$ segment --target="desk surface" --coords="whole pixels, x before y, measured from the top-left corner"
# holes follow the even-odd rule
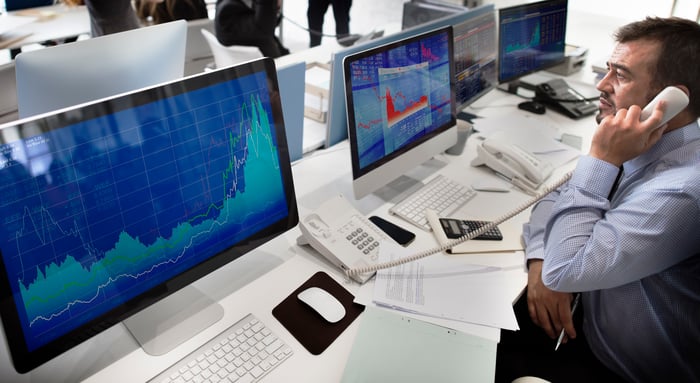
[[[0,373],[4,381],[87,381],[94,382],[117,381],[145,381],[175,362],[247,314],[254,313],[293,348],[294,355],[266,377],[265,382],[305,381],[310,382],[335,382],[340,380],[358,330],[361,316],[324,352],[317,356],[310,354],[272,315],[272,308],[317,271],[325,271],[353,293],[359,289],[359,285],[349,283],[331,264],[310,248],[296,245],[296,238],[301,232],[296,228],[198,281],[194,285],[221,303],[226,310],[222,319],[165,355],[158,357],[149,356],[139,347],[122,324],[118,324],[27,374],[18,376],[11,365],[6,347],[0,348]],[[338,194],[351,196],[350,156],[347,141],[329,148],[312,152],[293,165],[293,170],[300,217],[315,209],[324,201]],[[552,111],[540,116],[519,110],[516,106],[523,99],[498,91],[493,91],[469,107],[468,111],[483,118],[475,120],[475,127],[487,120],[500,119],[515,121],[525,119],[551,129],[555,135],[566,133],[589,137],[595,126],[592,118],[575,121]],[[442,155],[407,174],[413,178],[423,181],[439,172],[469,183],[472,179],[495,176],[486,169],[470,167],[469,163],[474,154],[474,139],[470,139],[467,148],[460,157]],[[529,197],[515,189],[508,193],[481,193],[456,214],[499,215],[494,207],[507,211]],[[390,203],[374,194],[358,201],[350,200],[361,213],[376,214],[401,222],[387,215]],[[526,273],[522,270],[512,270],[513,289],[507,289],[508,299],[515,300],[526,283]],[[432,234],[415,230],[418,237],[411,246],[417,250],[431,247],[436,243]],[[475,325],[473,333],[487,338],[498,335],[498,329]],[[579,85],[592,88],[586,72]],[[514,219],[524,222],[528,216],[525,212]],[[583,152],[587,152],[587,140],[583,139]],[[309,60],[320,61],[316,55],[311,55]],[[578,85],[577,77],[567,81]],[[298,57],[290,58],[296,61],[307,59]]]
[[[36,17],[33,22],[27,23],[0,34],[0,47],[10,49],[22,48],[22,46],[54,40],[60,40],[85,34],[90,34],[90,21],[88,12],[86,6],[68,6],[61,4],[52,6],[33,8],[31,9],[8,12],[12,16],[19,16]]]

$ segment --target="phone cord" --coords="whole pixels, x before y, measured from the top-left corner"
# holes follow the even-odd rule
[[[568,181],[572,177],[572,172],[568,172],[554,184],[547,186],[541,191],[533,197],[515,209],[482,226],[477,229],[444,244],[444,245],[423,251],[414,255],[365,267],[346,269],[345,273],[348,278],[354,275],[368,273],[401,265],[427,257],[431,255],[443,252],[465,242],[481,235],[524,211],[541,199]]]

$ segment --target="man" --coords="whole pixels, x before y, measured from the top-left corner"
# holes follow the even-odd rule
[[[262,54],[268,57],[275,58],[291,53],[288,49],[284,47],[275,34],[275,29],[279,21],[281,0],[217,0],[215,16],[215,33],[218,40],[224,46],[238,45],[258,47]]]
[[[616,45],[608,62],[608,72],[596,87],[601,93],[597,129],[594,134],[589,154],[580,158],[569,182],[536,204],[523,232],[529,269],[527,295],[516,304],[522,331],[504,332],[498,348],[496,382],[509,382],[518,376],[533,375],[555,382],[589,381],[680,382],[700,382],[700,327],[697,322],[700,317],[700,131],[697,120],[700,115],[700,73],[695,66],[700,60],[700,25],[692,21],[675,18],[648,18],[625,26],[616,33]],[[640,110],[659,92],[672,84],[690,96],[690,104],[667,124],[656,129],[666,105],[660,105],[645,122],[639,122]],[[572,322],[571,303],[575,292],[581,292],[582,328]],[[554,352],[554,341],[563,327],[566,333],[563,346]]]
[[[336,39],[339,40],[349,35],[349,29],[350,11],[352,4],[352,0],[308,0],[307,16],[310,38],[310,47],[312,47],[320,45],[323,37],[323,27],[325,15],[329,7],[332,6],[335,23],[336,33]]]
[[[138,28],[141,26],[131,1],[129,0],[63,0],[68,5],[86,5],[89,14],[91,25],[91,36],[96,37],[125,31]]]

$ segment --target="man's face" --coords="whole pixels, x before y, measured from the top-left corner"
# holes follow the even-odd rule
[[[613,115],[621,108],[629,108],[632,104],[643,108],[660,89],[651,89],[652,76],[657,60],[659,48],[659,43],[646,40],[639,40],[617,44],[608,62],[608,71],[603,79],[598,83],[596,88],[601,92],[600,99],[599,114],[595,117],[598,123],[608,115]]]

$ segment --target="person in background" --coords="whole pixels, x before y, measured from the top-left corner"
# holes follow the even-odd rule
[[[275,29],[279,22],[281,0],[225,0],[217,0],[215,18],[215,33],[218,40],[224,46],[238,45],[258,47],[264,56],[275,58],[288,54],[289,50],[283,46],[275,34]]]
[[[96,37],[138,28],[141,26],[131,0],[63,0],[68,5],[86,5],[91,21],[91,33],[92,37]]]
[[[350,8],[351,10],[352,0],[308,0],[307,16],[310,36],[310,47],[312,47],[320,45],[323,37],[323,26],[325,14],[329,6],[332,6],[336,30],[336,39],[341,39],[349,35]]]
[[[193,20],[197,19],[208,18],[208,13],[207,6],[204,0],[135,0],[135,5],[137,14],[143,24],[158,24],[182,19],[187,20]]]
[[[607,64],[608,72],[597,85],[600,95],[598,126],[593,136],[589,154],[580,158],[570,180],[536,204],[523,231],[528,265],[528,292],[514,305],[521,331],[503,331],[497,353],[496,382],[509,382],[520,376],[535,376],[555,382],[700,382],[700,327],[696,321],[700,316],[700,128],[700,72],[687,66],[700,61],[700,25],[694,21],[677,18],[647,18],[621,27],[615,34],[616,44]],[[666,86],[676,86],[689,96],[690,104],[667,123],[657,128],[666,105],[662,102],[646,121],[640,122],[641,109]],[[576,292],[581,294],[580,308],[572,321],[571,303]],[[565,329],[564,345],[554,352],[555,338]]]

